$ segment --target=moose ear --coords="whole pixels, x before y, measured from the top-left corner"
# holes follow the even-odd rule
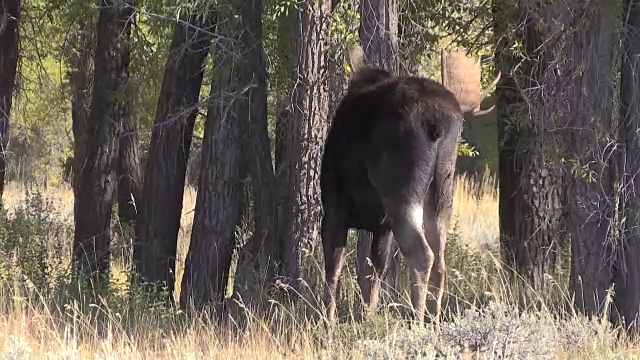
[[[486,110],[481,111],[480,106],[484,96],[481,86],[481,69],[480,62],[466,55],[465,51],[459,50],[448,51],[443,49],[441,53],[442,77],[442,84],[452,92],[457,99],[463,113],[471,112],[475,116],[483,115],[493,110],[493,106]],[[500,74],[496,77],[494,84],[499,80]]]

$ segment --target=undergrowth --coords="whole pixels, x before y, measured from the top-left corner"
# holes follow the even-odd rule
[[[9,359],[62,358],[240,358],[354,358],[379,359],[488,358],[640,358],[636,342],[623,337],[608,325],[565,311],[566,286],[564,281],[557,281],[549,292],[544,294],[521,290],[525,285],[500,263],[495,241],[487,241],[494,246],[479,246],[468,240],[469,227],[463,210],[453,219],[446,250],[447,278],[445,297],[445,320],[438,334],[430,326],[420,327],[402,320],[393,309],[399,303],[408,304],[406,278],[400,282],[404,288],[394,295],[388,294],[377,313],[364,319],[358,319],[357,286],[353,269],[355,248],[350,244],[349,265],[343,270],[341,306],[345,315],[336,325],[326,326],[322,304],[322,278],[311,278],[307,282],[315,300],[290,306],[273,298],[262,301],[259,307],[229,300],[233,304],[224,315],[211,308],[191,317],[177,309],[166,307],[162,300],[167,294],[148,294],[130,285],[129,265],[125,256],[116,256],[112,264],[113,271],[108,285],[96,296],[90,296],[79,279],[71,276],[69,261],[73,228],[68,214],[63,214],[38,190],[24,192],[24,200],[15,202],[0,212],[0,354]],[[322,257],[315,252],[306,256],[306,275],[322,277]],[[496,200],[474,194],[458,194],[467,197],[466,203]],[[115,232],[122,238],[119,244],[126,244],[127,231]],[[180,248],[188,247],[188,236],[182,234]]]

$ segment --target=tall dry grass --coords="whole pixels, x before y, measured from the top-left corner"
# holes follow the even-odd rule
[[[449,240],[447,298],[449,310],[441,333],[436,334],[429,328],[408,328],[390,308],[384,308],[376,315],[361,322],[349,318],[329,329],[301,312],[273,301],[269,313],[239,308],[238,315],[223,325],[205,314],[189,319],[179,312],[153,306],[140,298],[132,302],[117,292],[86,305],[81,294],[41,293],[35,287],[19,286],[20,264],[13,264],[11,276],[0,285],[0,355],[10,359],[77,358],[121,359],[125,358],[196,359],[363,358],[534,358],[640,358],[637,342],[617,337],[616,331],[602,322],[588,320],[580,316],[555,308],[545,294],[527,293],[537,301],[535,308],[523,302],[517,284],[510,280],[495,255],[498,233],[498,206],[495,179],[487,175],[481,181],[459,176],[456,182],[454,224]],[[187,251],[196,198],[194,189],[188,187],[185,192],[178,249],[177,282],[181,281],[183,262]],[[63,223],[72,225],[73,195],[69,187],[50,187],[39,190]],[[10,184],[3,199],[10,214],[25,204],[27,190]],[[113,280],[125,288],[127,283],[126,262],[114,261]],[[59,242],[62,254],[70,254],[71,232],[49,241]],[[351,288],[356,288],[353,274],[346,269],[342,281]],[[317,257],[310,266],[319,266],[323,259]],[[60,254],[50,254],[51,258],[65,257]],[[558,284],[558,293],[563,292],[563,284]]]

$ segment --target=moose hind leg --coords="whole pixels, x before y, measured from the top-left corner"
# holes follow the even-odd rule
[[[446,238],[446,229],[441,224],[438,214],[432,206],[432,202],[427,202],[424,219],[424,228],[427,241],[435,256],[431,273],[429,279],[429,283],[427,299],[427,309],[429,317],[437,329],[439,328],[441,312],[441,304],[444,291],[445,273],[446,268],[445,263],[444,253]]]
[[[426,198],[426,205],[424,223],[428,242],[435,254],[435,261],[429,281],[429,290],[428,311],[436,327],[439,328],[442,309],[442,301],[444,290],[446,272],[445,259],[445,248],[447,240],[447,234],[453,209],[454,182],[458,140],[461,132],[461,122],[456,122],[454,127],[443,143],[437,156],[436,164],[433,181]]]
[[[411,302],[415,316],[419,323],[423,321],[426,308],[426,300],[428,283],[431,271],[434,261],[434,254],[427,242],[423,230],[423,203],[414,203],[416,204],[402,206],[391,214],[393,226],[392,227],[395,239],[404,257],[406,258],[410,272],[411,294]]]
[[[329,320],[331,322],[335,321],[337,287],[342,268],[344,263],[347,238],[347,228],[343,220],[337,216],[338,211],[327,211],[322,221],[321,232],[325,266],[325,273],[328,289],[326,303]]]
[[[370,252],[371,265],[367,260],[362,258],[356,260],[362,263],[358,263],[358,282],[362,293],[363,299],[367,312],[374,312],[378,305],[381,280],[385,275],[387,268],[391,243],[393,237],[391,227],[386,224],[373,232],[373,237],[370,248]],[[360,242],[357,246],[364,246],[369,245],[364,242]]]

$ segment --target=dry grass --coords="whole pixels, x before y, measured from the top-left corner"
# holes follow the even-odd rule
[[[246,310],[239,312],[245,320],[235,325],[212,323],[207,316],[189,319],[179,313],[151,307],[143,302],[132,305],[116,294],[87,308],[70,295],[59,298],[22,290],[9,281],[0,286],[0,354],[9,359],[75,358],[119,359],[124,358],[197,359],[362,358],[432,358],[437,355],[449,358],[640,358],[637,343],[629,340],[617,340],[615,332],[602,324],[569,314],[557,319],[557,311],[545,305],[540,311],[529,308],[516,312],[517,292],[501,273],[499,264],[490,254],[498,239],[497,194],[491,176],[480,182],[460,176],[456,183],[455,212],[458,228],[453,240],[448,289],[450,297],[457,297],[456,306],[468,307],[466,311],[454,309],[439,336],[428,329],[409,329],[387,309],[362,323],[348,320],[328,330],[295,310],[291,311],[276,303],[269,313]],[[183,261],[187,251],[196,198],[194,189],[188,188],[185,193],[179,241],[177,282],[181,281]],[[50,200],[63,222],[72,221],[73,197],[70,187],[39,189],[44,197]],[[25,202],[25,190],[10,184],[5,194],[5,202],[10,212]],[[116,280],[126,282],[125,264],[114,264]],[[346,273],[342,281],[353,282]],[[56,240],[68,244],[70,238]]]

